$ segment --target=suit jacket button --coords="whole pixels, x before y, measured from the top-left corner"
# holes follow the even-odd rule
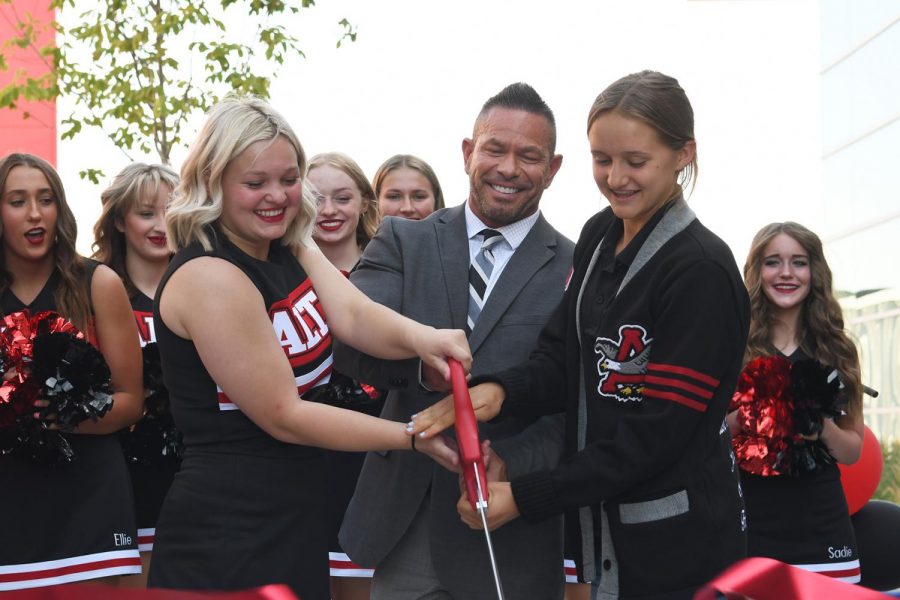
[[[603,566],[604,570],[608,570],[607,571],[611,569],[612,565],[611,561],[608,559],[604,559],[603,562]]]

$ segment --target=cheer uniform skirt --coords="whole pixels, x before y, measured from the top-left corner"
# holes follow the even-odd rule
[[[275,456],[203,451],[189,446],[163,505],[159,519],[149,578],[150,587],[196,590],[237,590],[277,583],[286,584],[304,600],[325,600],[329,599],[328,542],[325,484],[325,460],[321,454]]]
[[[353,562],[340,545],[338,535],[341,528],[345,513],[353,495],[367,452],[349,452],[324,450],[328,466],[328,500],[329,550],[328,554],[330,575],[334,577],[373,578],[375,569],[361,566]],[[342,408],[346,408],[372,416],[379,417],[384,405],[384,395],[379,395],[369,402],[357,405],[337,405]],[[332,384],[349,378],[333,373]],[[357,381],[352,381],[352,386],[358,386]]]
[[[118,575],[140,573],[141,565],[138,549],[132,496],[126,464],[117,437],[113,435],[65,435],[75,453],[72,463],[44,466],[11,457],[0,457],[0,515],[4,522],[0,526],[0,591],[47,586]]]
[[[328,480],[329,564],[331,577],[356,577],[373,578],[374,569],[363,567],[353,562],[340,546],[338,535],[345,513],[353,494],[366,454],[362,452],[350,452],[326,451],[329,475]]]
[[[178,469],[177,464],[147,465],[133,463],[128,465],[135,501],[136,518],[137,522],[139,546],[140,552],[149,552],[153,550],[156,525],[163,501]]]
[[[773,558],[786,563],[851,583],[860,582],[860,563],[853,529],[837,466],[833,464],[825,466],[823,470],[794,477],[786,475],[762,477],[741,471],[741,485],[745,500],[748,522],[748,555]]]

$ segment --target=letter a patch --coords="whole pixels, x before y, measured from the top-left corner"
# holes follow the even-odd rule
[[[652,338],[648,340],[646,330],[638,325],[624,325],[619,328],[619,340],[614,340],[602,337],[597,337],[594,348],[595,352],[598,356],[597,367],[600,380],[597,391],[602,396],[616,399],[621,402],[642,401],[645,376],[649,361]]]

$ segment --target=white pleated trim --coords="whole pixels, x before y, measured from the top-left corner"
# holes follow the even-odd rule
[[[848,583],[859,583],[861,579],[860,563],[858,559],[850,561],[830,563],[806,564],[793,564],[792,566],[831,577],[836,580]],[[847,572],[838,576],[837,573]]]
[[[577,574],[577,568],[574,560],[566,559],[564,561],[564,567],[565,579],[566,583],[578,583]]]
[[[329,559],[330,575],[333,577],[349,577],[372,578],[374,574],[374,569],[366,568],[361,567],[352,562],[348,555],[344,553],[333,552],[329,552]]]
[[[140,552],[152,552],[155,539],[155,527],[153,528],[140,528],[137,530],[138,542],[138,548]]]
[[[141,563],[138,549],[111,551],[42,562],[0,566],[0,591],[4,591],[56,585],[110,576],[141,573]]]

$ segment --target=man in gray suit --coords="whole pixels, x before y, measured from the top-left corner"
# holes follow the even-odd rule
[[[561,165],[562,157],[555,154],[556,127],[550,108],[528,84],[512,84],[486,102],[476,120],[472,138],[463,140],[462,149],[471,188],[467,203],[438,211],[422,221],[386,218],[350,278],[369,297],[417,321],[439,327],[467,329],[474,360],[472,374],[494,372],[525,360],[536,341],[539,331],[561,298],[572,260],[573,244],[548,224],[537,208],[541,197]],[[471,530],[460,521],[455,506],[461,494],[457,476],[416,452],[369,453],[338,537],[345,551],[355,563],[376,568],[372,594],[373,600],[451,599],[472,600],[496,598],[483,532]],[[562,525],[558,518],[531,525],[520,519],[493,533],[493,543],[505,592],[508,599],[561,599],[563,587]],[[405,422],[411,415],[445,396],[448,385],[419,361],[379,361],[336,343],[334,360],[337,370],[389,392],[382,417]],[[496,454],[504,459],[511,476],[547,459],[528,455],[541,435],[540,422],[519,438],[530,423],[507,419],[499,424],[482,424],[482,439],[491,439]]]

